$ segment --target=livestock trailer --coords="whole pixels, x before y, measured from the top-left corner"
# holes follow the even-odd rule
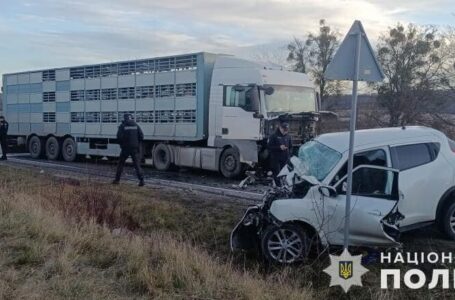
[[[284,115],[289,119],[291,132],[297,146],[313,136],[318,107],[313,85],[305,74],[287,71],[280,67],[244,60],[233,56],[201,52],[174,56],[14,73],[3,75],[3,112],[10,125],[9,136],[15,143],[25,145],[33,158],[44,156],[51,160],[60,159],[73,162],[78,155],[110,157],[117,157],[121,151],[115,136],[124,113],[131,113],[144,132],[143,154],[151,159],[157,169],[165,170],[174,165],[221,171],[224,176],[231,177],[239,175],[244,165],[255,166],[267,157],[266,142],[269,135],[275,129],[278,119]]]

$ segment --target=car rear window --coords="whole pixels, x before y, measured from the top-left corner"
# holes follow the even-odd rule
[[[438,155],[440,147],[439,143],[422,143],[418,144],[414,144],[393,147],[391,148],[393,167],[401,171],[413,168],[422,165],[426,164],[436,159]]]

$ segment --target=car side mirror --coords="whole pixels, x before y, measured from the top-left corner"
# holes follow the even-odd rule
[[[318,189],[320,193],[324,196],[333,198],[337,196],[337,192],[334,187],[328,186],[320,186]]]

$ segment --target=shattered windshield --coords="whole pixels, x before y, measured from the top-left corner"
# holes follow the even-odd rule
[[[296,113],[316,111],[316,107],[315,94],[314,89],[306,87],[284,86],[273,86],[273,93],[270,95],[265,95],[265,104],[268,115],[275,115],[278,113]]]
[[[335,166],[341,158],[342,154],[323,144],[316,141],[309,141],[301,146],[299,150],[298,156],[299,158],[305,166],[306,172],[308,176],[313,176],[321,182]]]

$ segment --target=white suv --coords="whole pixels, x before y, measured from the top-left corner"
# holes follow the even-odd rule
[[[455,240],[455,143],[439,131],[424,127],[405,127],[364,130],[356,131],[353,182],[351,206],[350,246],[398,246],[400,233],[435,223],[450,237]],[[323,134],[300,147],[298,157],[293,157],[288,165],[280,173],[283,182],[282,186],[271,190],[264,197],[263,203],[249,208],[240,222],[231,233],[231,248],[247,250],[257,248],[271,261],[282,263],[291,263],[305,258],[310,250],[312,241],[317,241],[319,246],[343,245],[343,239],[349,132]]]

